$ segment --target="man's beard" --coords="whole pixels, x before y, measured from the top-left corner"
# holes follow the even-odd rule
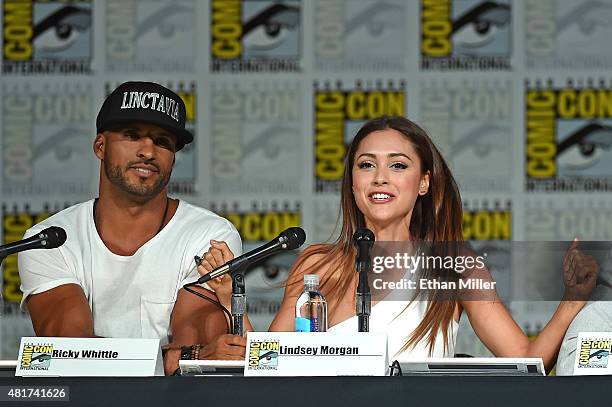
[[[110,163],[109,160],[104,160],[104,169],[107,176],[111,183],[125,192],[144,198],[151,198],[157,195],[165,188],[169,181],[171,173],[163,173],[157,166],[158,172],[158,177],[156,182],[150,186],[143,183],[130,183],[126,175],[126,172],[129,167],[137,163],[135,162],[129,163],[124,171],[119,165],[115,166]]]

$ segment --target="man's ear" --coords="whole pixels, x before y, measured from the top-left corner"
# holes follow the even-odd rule
[[[93,147],[94,154],[98,157],[98,159],[102,160],[104,156],[105,142],[105,135],[101,133],[98,133],[95,138],[94,140]]]

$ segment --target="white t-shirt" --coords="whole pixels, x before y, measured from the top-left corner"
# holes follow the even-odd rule
[[[169,341],[170,316],[179,290],[184,284],[195,281],[199,277],[194,260],[195,255],[201,255],[209,249],[211,239],[225,241],[236,256],[242,253],[240,236],[232,224],[225,219],[205,209],[180,201],[174,216],[160,232],[142,246],[131,256],[122,256],[112,253],[104,244],[98,234],[93,219],[93,207],[94,199],[63,210],[26,231],[25,237],[31,236],[50,226],[59,226],[65,229],[67,236],[66,242],[58,248],[26,251],[19,254],[19,270],[23,295],[22,306],[29,295],[40,293],[65,284],[76,284],[82,287],[92,311],[95,335],[106,337],[137,338],[160,338],[163,344]]]
[[[415,346],[403,351],[400,351],[414,330],[422,320],[427,306],[427,301],[415,301],[411,304],[407,301],[385,300],[379,302],[372,306],[369,321],[369,332],[382,332],[387,334],[388,342],[388,353],[390,361],[396,360],[403,361],[436,357],[453,357],[458,329],[458,323],[453,319],[449,327],[449,345],[444,350],[443,336],[440,331],[436,337],[432,354],[429,354],[429,345],[426,339],[419,341]],[[331,327],[327,331],[338,332],[358,332],[358,319],[356,315]]]

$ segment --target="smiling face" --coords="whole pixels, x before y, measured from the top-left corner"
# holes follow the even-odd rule
[[[429,187],[429,173],[422,174],[421,160],[409,139],[401,133],[393,129],[387,129],[372,132],[362,140],[356,151],[352,171],[352,188],[355,201],[357,206],[364,216],[367,227],[376,229],[389,226],[395,223],[409,226],[413,209],[418,196],[426,194]]]
[[[94,151],[102,162],[103,170],[102,182],[107,182],[124,192],[144,198],[152,198],[162,191],[168,184],[174,162],[176,143],[176,137],[160,127],[150,124],[132,123],[113,128],[97,136],[94,145]]]

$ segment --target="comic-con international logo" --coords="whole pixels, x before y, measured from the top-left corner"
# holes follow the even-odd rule
[[[526,67],[536,69],[575,69],[579,68],[588,69],[605,69],[612,67],[612,55],[609,51],[609,41],[612,35],[612,0],[524,0],[524,46]]]
[[[277,370],[278,366],[278,357],[280,349],[280,341],[253,341],[250,345],[248,360],[248,370]]]
[[[584,200],[580,197],[562,200],[549,198],[545,200],[539,197],[527,201],[524,209],[525,228],[524,235],[526,241],[565,240],[571,239],[575,236],[579,236],[581,240],[587,241],[592,240],[599,240],[608,241],[612,228],[612,202],[604,196],[599,199]]]
[[[19,362],[21,370],[48,370],[51,362],[53,350],[53,345],[49,345],[29,344],[24,344],[22,355]]]
[[[92,51],[92,4],[89,0],[72,1],[13,0],[4,0],[3,5],[3,54],[2,73],[7,74],[74,74],[91,72]]]
[[[216,202],[212,202],[209,206],[212,211],[226,218],[235,226],[241,237],[244,243],[259,243],[263,241],[269,241],[275,238],[283,231],[288,228],[301,226],[302,222],[301,205],[299,201],[294,203],[273,201],[271,202],[252,202],[249,209],[241,209],[238,202],[229,203],[225,202],[220,203]]]
[[[525,97],[525,115],[526,187],[527,191],[571,192],[575,191],[600,192],[612,190],[612,105],[612,88],[607,81],[597,81],[589,80],[569,80],[566,86],[557,86],[552,80],[545,83],[537,82],[527,82]]]
[[[432,136],[450,166],[462,192],[510,192],[512,181],[508,174],[512,173],[513,163],[512,132],[513,128],[512,111],[513,97],[512,82],[504,80],[461,80],[432,78],[421,82],[421,88],[419,97],[420,111],[420,123]]]
[[[209,157],[206,161],[211,165],[211,186],[213,194],[294,194],[300,192],[303,179],[301,163],[304,159],[303,149],[298,147],[304,143],[303,134],[303,93],[299,82],[282,80],[275,80],[274,82],[252,81],[248,83],[241,81],[215,81],[210,97],[211,117],[206,125],[211,129]]]
[[[5,196],[28,195],[89,194],[93,169],[91,161],[92,86],[76,81],[55,79],[51,81],[33,83],[20,81],[2,85],[2,113],[4,119],[0,125],[0,141],[2,153],[1,165],[2,169],[2,192]]]
[[[346,86],[340,81],[333,83],[327,82],[323,83],[315,82],[314,89],[314,144],[315,192],[324,193],[338,193],[340,189],[347,146],[361,126],[368,120],[385,115],[405,116],[406,104],[405,83],[401,81],[387,80],[364,81],[358,80],[352,85]]]
[[[611,339],[583,338],[580,343],[579,352],[578,368],[607,368],[609,364],[609,360],[611,349]]]
[[[407,50],[405,46],[409,26],[406,22],[411,1],[397,0],[372,1],[368,0],[313,0],[315,14],[313,31],[314,37],[314,52],[317,69],[334,71],[351,70],[375,71],[388,70],[404,70]]]
[[[509,0],[486,1],[480,0],[420,0],[420,42],[421,68],[425,70],[507,70],[511,68],[512,45],[512,10]]]
[[[147,72],[162,71],[166,72],[187,71],[193,70],[194,59],[197,54],[195,47],[196,36],[195,31],[198,26],[196,22],[197,15],[194,3],[198,0],[174,0],[170,2],[163,0],[149,0],[145,1],[131,0],[106,0],[105,39],[106,67],[108,72],[124,72],[128,71]]]
[[[212,71],[238,72],[295,71],[300,70],[301,44],[301,0],[212,0],[210,11],[211,65]]]

